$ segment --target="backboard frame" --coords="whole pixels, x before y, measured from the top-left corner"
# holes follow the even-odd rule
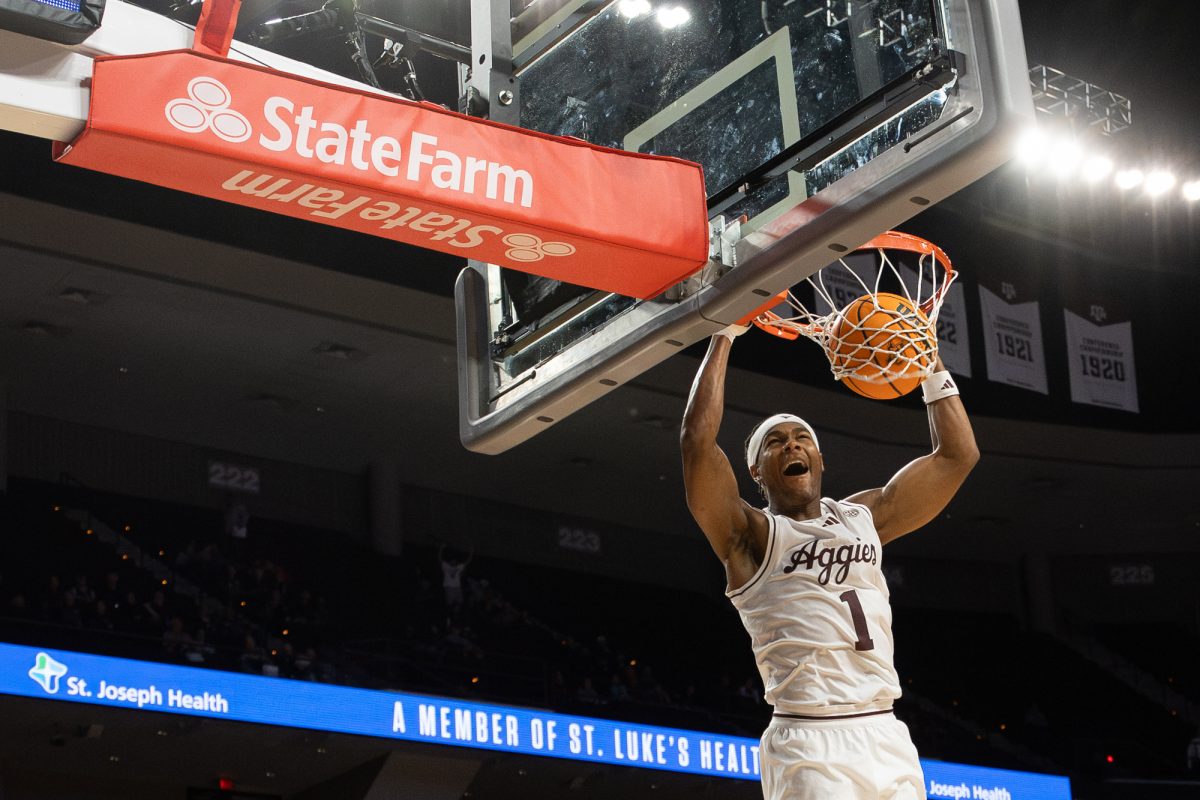
[[[955,87],[946,97],[942,118],[807,199],[755,218],[756,223],[732,238],[725,232],[725,259],[721,258],[722,219],[714,227],[714,257],[703,271],[659,298],[634,304],[588,335],[583,350],[567,349],[504,384],[495,379],[497,368],[491,349],[496,298],[489,295],[489,265],[471,262],[456,281],[460,399],[460,439],[469,450],[497,454],[531,437],[693,343],[748,314],[783,289],[796,284],[838,257],[984,176],[1010,158],[1016,136],[1034,120],[1017,0],[936,0],[947,45],[961,61]],[[561,39],[543,36],[549,47]],[[523,51],[523,64],[534,60]]]

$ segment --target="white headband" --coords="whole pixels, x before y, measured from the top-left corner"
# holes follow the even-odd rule
[[[794,415],[788,414],[777,414],[766,419],[755,428],[748,441],[746,451],[747,466],[752,466],[756,463],[761,450],[763,440],[769,431],[781,423],[788,422],[798,424],[807,430],[819,452],[819,443],[814,430],[806,421]]]

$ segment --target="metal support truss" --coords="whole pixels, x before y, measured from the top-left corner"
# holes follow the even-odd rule
[[[1129,99],[1081,79],[1067,75],[1061,71],[1042,65],[1035,65],[1029,71],[1035,110],[1040,115],[1066,119],[1073,127],[1081,126],[1110,137],[1132,125],[1131,104]]]

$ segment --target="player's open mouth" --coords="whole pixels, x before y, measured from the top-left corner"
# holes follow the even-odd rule
[[[806,475],[809,471],[808,465],[802,462],[797,461],[785,466],[783,472],[784,476],[795,476]]]

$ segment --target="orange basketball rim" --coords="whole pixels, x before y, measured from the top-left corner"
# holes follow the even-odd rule
[[[940,247],[920,237],[896,231],[881,234],[805,279],[813,291],[812,310],[789,288],[742,320],[789,342],[804,337],[823,347],[834,377],[864,396],[886,398],[906,393],[933,370],[937,349],[937,318],[946,294],[957,275],[948,256]],[[906,278],[897,259],[911,262],[916,255],[915,276]],[[873,277],[861,259],[847,260],[857,254],[874,254]],[[852,321],[845,315],[853,308],[856,312]],[[863,307],[876,313],[863,315]]]

